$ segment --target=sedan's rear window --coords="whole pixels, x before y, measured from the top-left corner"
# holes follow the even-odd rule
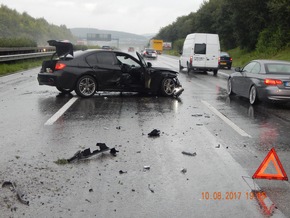
[[[267,73],[272,74],[290,74],[290,64],[273,63],[269,64],[265,64],[265,66]]]

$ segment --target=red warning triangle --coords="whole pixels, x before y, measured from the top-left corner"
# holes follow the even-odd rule
[[[284,180],[288,181],[288,178],[286,173],[278,157],[274,148],[272,148],[269,152],[266,157],[261,164],[257,170],[252,177],[254,179],[269,179],[280,180]],[[270,162],[272,162],[275,168],[277,173],[275,174],[270,174],[264,173],[268,166]]]

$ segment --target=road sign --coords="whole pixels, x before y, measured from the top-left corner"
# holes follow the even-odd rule
[[[266,157],[261,164],[255,173],[252,177],[254,179],[269,179],[280,180],[284,180],[288,181],[288,178],[286,173],[284,169],[274,148],[272,148],[269,152]],[[277,173],[275,174],[265,173],[265,171],[271,162],[272,162],[275,168]]]

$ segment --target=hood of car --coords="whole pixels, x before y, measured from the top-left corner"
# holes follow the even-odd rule
[[[169,68],[157,67],[151,67],[150,69],[151,73],[153,71],[157,71],[155,72],[160,71],[158,72],[163,71],[164,71],[173,73],[178,74],[178,72],[173,70]]]
[[[73,47],[72,43],[71,43],[68,41],[49,40],[48,43],[50,46],[54,46],[56,49],[56,53],[59,57],[61,56],[65,56],[69,54],[73,56]]]

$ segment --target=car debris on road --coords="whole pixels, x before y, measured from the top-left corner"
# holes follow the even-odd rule
[[[196,156],[197,155],[196,152],[190,153],[191,152],[182,151],[182,154],[190,156]]]
[[[156,129],[153,129],[149,134],[148,132],[148,136],[151,137],[159,137],[160,135],[160,130]]]
[[[16,192],[17,197],[21,203],[26,204],[24,205],[29,205],[29,201],[28,201],[24,199],[24,195],[17,187],[15,182],[7,181],[5,181],[4,183],[3,181],[2,188],[4,187],[11,186],[12,188],[11,190],[14,192]]]
[[[91,152],[90,148],[88,148],[82,151],[80,150],[74,154],[74,156],[68,159],[67,160],[68,164],[69,163],[75,160],[85,159],[97,154],[110,150],[110,153],[114,156],[116,156],[116,153],[119,152],[115,148],[109,149],[111,148],[107,147],[105,143],[97,143],[96,146],[97,146],[101,149],[99,150],[93,150],[95,151]]]

